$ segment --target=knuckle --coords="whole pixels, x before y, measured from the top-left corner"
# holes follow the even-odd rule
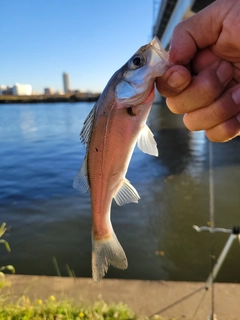
[[[240,110],[240,106],[235,104],[232,99],[231,94],[230,92],[226,92],[225,94],[213,103],[211,107],[212,119],[217,119],[215,120],[219,122],[217,123],[222,123],[225,121],[226,121],[236,115]]]
[[[213,80],[216,80],[211,77],[210,75],[209,77],[205,77],[201,79],[200,78],[201,82],[199,90],[201,90],[200,94],[203,105],[208,105],[214,102],[219,96],[222,92],[223,88],[221,84],[219,84],[219,82]]]

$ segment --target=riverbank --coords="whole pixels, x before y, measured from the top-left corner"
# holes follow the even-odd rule
[[[22,96],[4,95],[0,95],[0,104],[17,103],[48,103],[69,102],[93,102],[97,101],[100,95],[101,94],[93,94],[89,95],[84,93],[80,94],[76,94],[58,95],[40,95]]]
[[[192,319],[200,303],[200,306],[194,320],[206,319],[211,312],[212,305],[211,300],[212,295],[210,290],[205,292],[204,283],[198,282],[177,282],[128,280],[106,279],[97,284],[93,283],[92,279],[84,278],[72,278],[37,276],[15,275],[6,275],[7,280],[11,282],[11,287],[3,289],[3,294],[7,293],[16,301],[21,295],[25,295],[32,299],[47,299],[51,294],[57,299],[72,299],[75,301],[91,304],[100,298],[109,303],[113,302],[116,303],[122,302],[126,304],[139,316],[150,316],[158,314],[167,319]],[[216,283],[214,286],[214,299],[215,311],[218,320],[237,320],[239,311],[240,284],[232,284]]]

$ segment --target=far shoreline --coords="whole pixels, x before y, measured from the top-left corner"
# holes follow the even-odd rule
[[[74,94],[56,95],[36,95],[24,96],[4,95],[0,95],[0,104],[13,104],[36,103],[50,103],[69,102],[73,103],[76,102],[96,102],[98,99],[100,95],[99,93],[90,95],[85,93],[81,94],[82,93],[78,94]]]

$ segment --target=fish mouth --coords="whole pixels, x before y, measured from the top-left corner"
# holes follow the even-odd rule
[[[150,42],[150,45],[154,46],[156,48],[161,48],[162,46],[159,39],[157,38],[159,37],[154,36],[153,40]]]
[[[150,102],[151,101],[152,102],[153,101],[155,96],[155,92],[154,85],[152,85],[152,87],[150,91],[149,92],[149,93],[145,99],[142,103],[145,103],[143,104]]]
[[[159,55],[160,58],[162,56],[162,52],[164,49],[159,39],[157,39],[159,38],[155,36],[151,42],[150,41],[150,45],[153,47],[154,51]]]
[[[162,45],[159,39],[155,36],[151,42],[150,41],[150,45],[153,49],[159,58],[163,60],[166,64],[166,65],[170,65],[172,63],[169,60],[169,55],[165,50]]]

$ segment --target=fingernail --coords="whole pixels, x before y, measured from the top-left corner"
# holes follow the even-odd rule
[[[176,71],[174,71],[170,76],[168,79],[168,83],[172,88],[176,88],[180,87],[185,84],[186,80],[184,76],[180,73]]]
[[[232,68],[231,64],[225,61],[222,61],[217,69],[216,74],[219,80],[222,84],[227,84],[230,80],[232,77]]]
[[[232,94],[232,98],[236,105],[239,105],[240,103],[240,87],[238,87]]]

